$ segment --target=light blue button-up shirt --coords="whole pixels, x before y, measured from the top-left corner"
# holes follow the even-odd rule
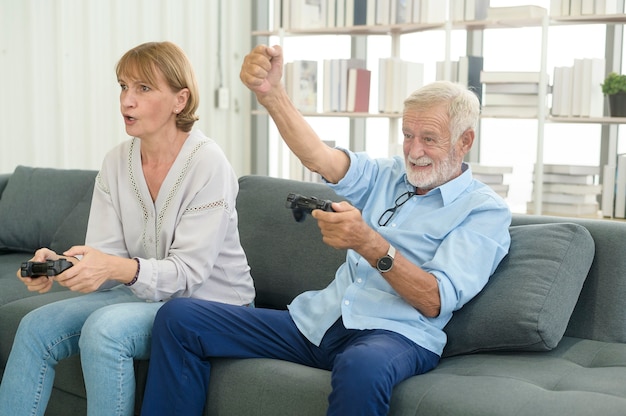
[[[407,180],[403,158],[381,159],[370,159],[367,155],[344,150],[350,156],[350,167],[344,178],[337,184],[330,186],[360,210],[365,221],[378,232],[406,258],[426,271],[434,275],[438,282],[441,305],[440,314],[434,318],[428,318],[400,297],[380,273],[355,251],[349,249],[345,261],[338,269],[334,279],[325,289],[305,292],[295,298],[289,306],[290,313],[300,331],[314,344],[319,345],[327,329],[341,316],[346,329],[386,329],[403,335],[424,348],[441,355],[446,342],[446,336],[443,330],[453,313],[471,299],[483,288],[501,260],[507,254],[510,244],[509,226],[511,221],[511,213],[505,202],[491,188],[472,178],[471,170],[467,164],[463,164],[463,173],[458,177],[424,195],[415,195],[397,209],[391,221],[385,226],[378,226],[378,219],[385,210],[395,206],[394,202],[399,195],[416,189]]]

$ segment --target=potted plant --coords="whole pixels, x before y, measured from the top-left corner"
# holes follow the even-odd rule
[[[626,117],[626,75],[613,72],[611,72],[606,77],[603,84],[601,84],[602,92],[609,98],[609,114],[613,117]]]

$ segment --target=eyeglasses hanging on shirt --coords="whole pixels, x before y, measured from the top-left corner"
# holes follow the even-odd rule
[[[378,221],[379,226],[386,226],[390,222],[398,208],[407,202],[412,196],[416,195],[417,192],[407,191],[396,198],[395,202],[395,206],[387,209],[383,212]]]

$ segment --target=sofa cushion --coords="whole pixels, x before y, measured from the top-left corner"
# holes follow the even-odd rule
[[[90,201],[97,172],[86,170],[71,170],[18,166],[10,177],[0,199],[0,250],[31,252],[42,247],[49,247],[56,251],[64,251],[72,245],[84,243]]]
[[[594,257],[595,244],[588,230],[581,225],[569,223],[510,226],[511,246],[508,254],[503,260],[481,293],[456,312],[445,328],[449,341],[444,351],[444,356],[486,351],[507,350],[542,351],[553,349],[562,338]]]
[[[237,205],[241,243],[246,253],[255,285],[257,295],[255,300],[256,306],[283,309],[296,296],[304,291],[324,288],[332,280],[337,269],[345,259],[346,251],[335,249],[325,244],[316,221],[308,216],[301,222],[296,221],[291,210],[285,207],[287,196],[290,192],[336,201],[343,200],[324,184],[250,175],[239,178],[239,189]]]

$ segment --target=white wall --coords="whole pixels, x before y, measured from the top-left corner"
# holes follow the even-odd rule
[[[181,46],[188,55],[196,71],[201,91],[198,128],[221,145],[239,176],[250,172],[249,117],[250,95],[238,78],[242,58],[250,49],[250,2],[243,0],[221,0],[221,20],[218,16],[219,0],[0,0],[0,173],[12,172],[17,165],[64,168],[98,169],[106,151],[127,138],[119,111],[119,89],[114,70],[117,61],[125,51],[143,42],[169,40]],[[226,110],[215,109],[214,93],[219,84],[218,57],[218,26],[223,32],[221,46],[223,85],[230,90],[230,108]]]

